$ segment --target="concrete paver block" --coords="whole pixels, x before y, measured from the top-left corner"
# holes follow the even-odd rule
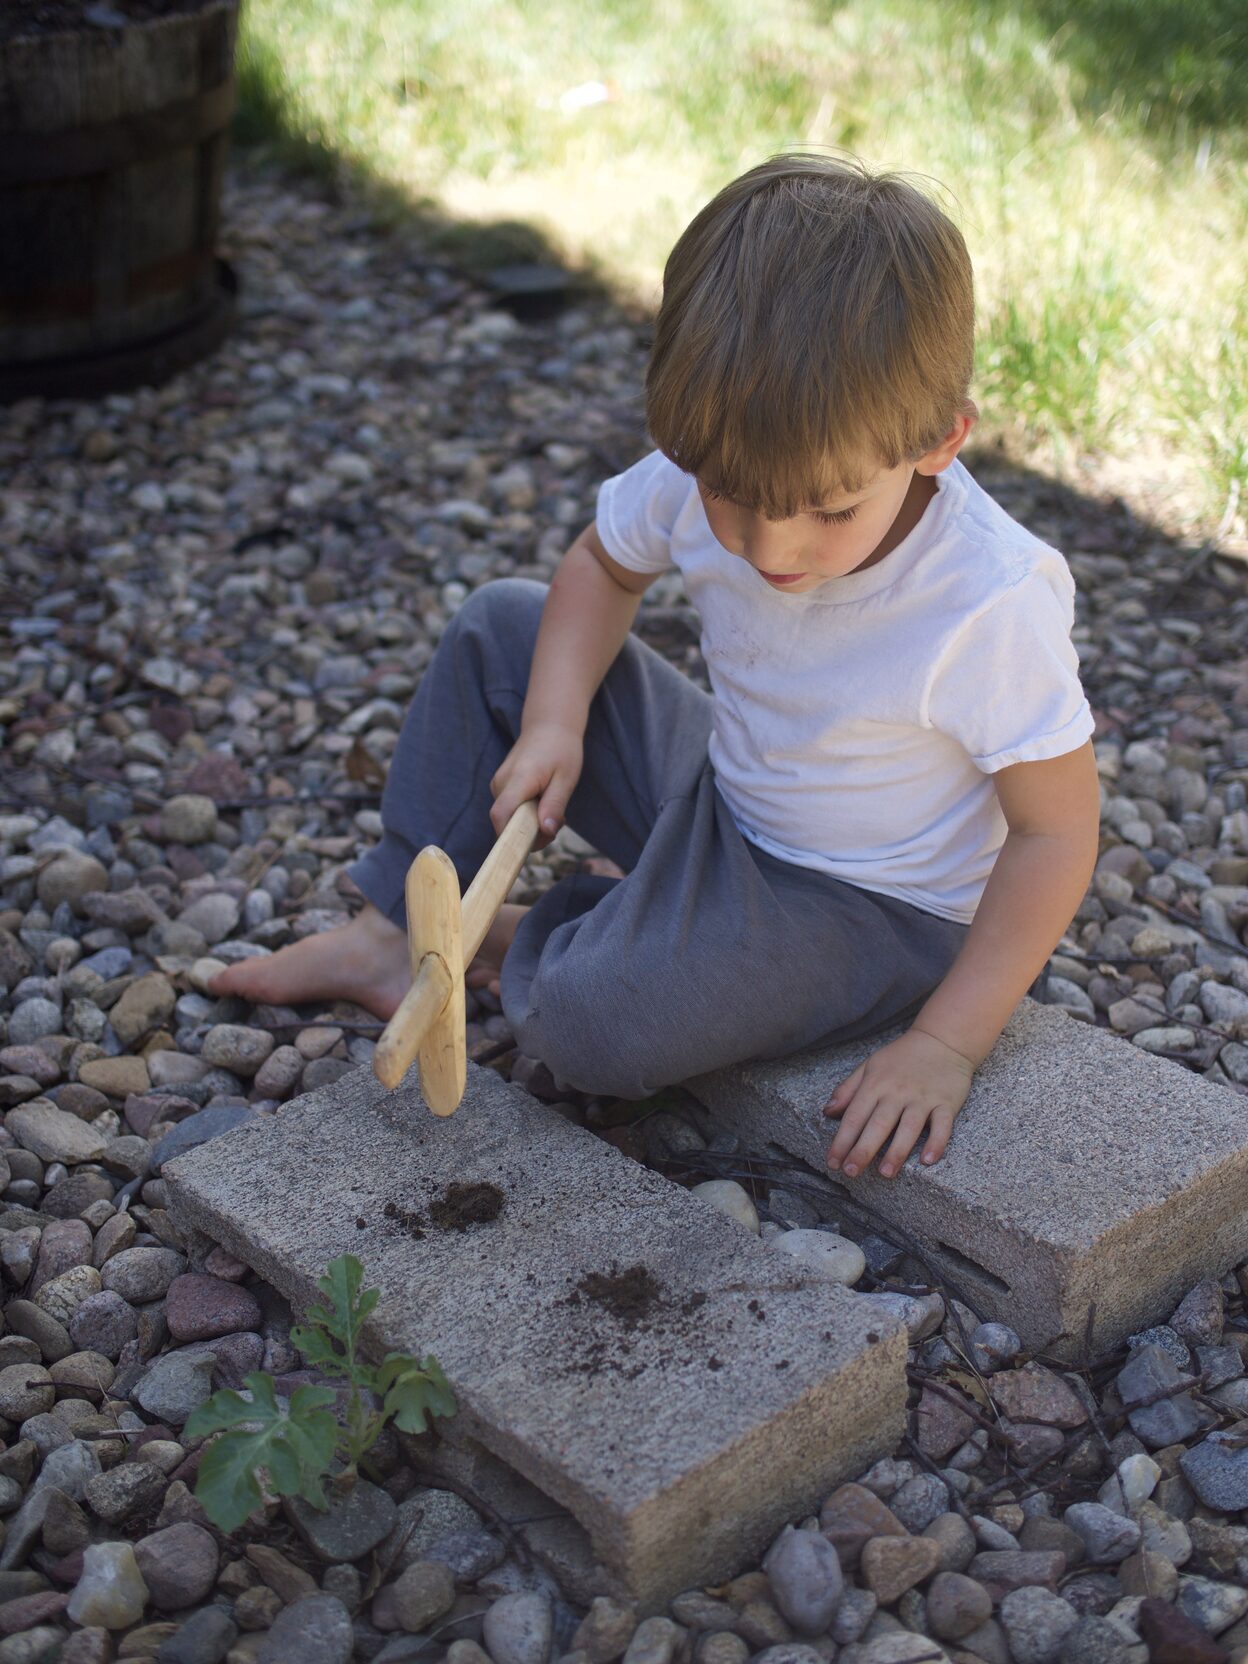
[[[258,1271],[302,1308],[329,1261],[346,1250],[357,1254],[383,1297],[365,1332],[370,1350],[434,1353],[458,1396],[451,1437],[474,1441],[573,1513],[622,1590],[653,1610],[682,1588],[729,1575],[764,1548],[781,1524],[816,1509],[833,1486],[894,1447],[904,1426],[904,1333],[840,1287],[823,1282],[672,1182],[636,1163],[489,1072],[470,1066],[468,1093],[454,1118],[435,1119],[412,1086],[387,1094],[364,1069],[166,1165],[170,1212],[183,1230],[200,1230]],[[458,1230],[433,1222],[452,1183],[494,1185],[503,1195],[497,1218]],[[595,1280],[641,1266],[639,1311],[607,1309]]]
[[[1056,1010],[1025,999],[978,1073],[944,1160],[925,1169],[914,1155],[894,1181],[884,1181],[874,1169],[853,1181],[827,1173],[826,1154],[836,1127],[820,1113],[835,1086],[900,1029],[822,1052],[727,1069],[685,1083],[715,1118],[757,1153],[773,1142],[921,1241],[934,1267],[962,1286],[985,1315],[1010,1323],[1031,1349],[1046,1346],[1071,1359],[1112,1348],[1135,1329],[1165,1318],[1189,1287],[1248,1258],[1248,1107],[1242,1097]]]

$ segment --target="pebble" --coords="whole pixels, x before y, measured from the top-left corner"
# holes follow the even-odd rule
[[[993,1610],[992,1599],[984,1587],[972,1579],[958,1573],[940,1572],[933,1579],[926,1594],[926,1617],[933,1634],[940,1639],[952,1642],[966,1637],[991,1618]]]
[[[623,1655],[636,1630],[638,1616],[633,1606],[606,1596],[599,1596],[591,1600],[587,1611],[571,1638],[571,1650],[585,1655],[587,1664],[610,1664]]]
[[[331,1502],[327,1509],[318,1509],[298,1498],[289,1498],[286,1504],[287,1512],[303,1539],[318,1558],[327,1563],[358,1561],[368,1554],[393,1530],[397,1515],[396,1505],[389,1493],[360,1477],[345,1498]]]
[[[939,1546],[929,1538],[904,1536],[872,1538],[864,1547],[861,1556],[861,1575],[870,1591],[883,1606],[890,1605],[909,1589],[924,1581],[941,1567],[941,1552]]]
[[[553,1632],[553,1615],[549,1599],[544,1594],[522,1591],[501,1596],[492,1603],[484,1616],[483,1631],[484,1644],[495,1664],[548,1664]]]
[[[175,1611],[195,1605],[208,1597],[216,1581],[220,1560],[216,1539],[209,1530],[192,1522],[181,1522],[152,1533],[135,1544],[135,1558],[155,1606],[162,1611]]]
[[[354,1648],[354,1635],[349,1614],[341,1602],[332,1596],[318,1593],[304,1596],[282,1610],[253,1655],[256,1664],[348,1664]]]
[[[624,1652],[624,1664],[670,1664],[685,1632],[669,1618],[655,1614],[651,1617],[642,1617]]]
[[[1083,1540],[1088,1560],[1094,1564],[1115,1564],[1134,1552],[1141,1540],[1141,1528],[1134,1522],[1097,1502],[1076,1503],[1066,1509],[1063,1522]]]
[[[166,1476],[153,1464],[142,1462],[124,1462],[90,1479],[85,1489],[85,1501],[93,1513],[107,1524],[116,1525],[149,1508],[163,1496],[166,1486]]]
[[[857,1244],[836,1234],[810,1229],[799,1228],[782,1233],[771,1244],[773,1250],[790,1256],[827,1281],[852,1287],[862,1276],[866,1268],[865,1256]]]
[[[1006,1593],[1000,1604],[1000,1622],[1008,1638],[1010,1651],[1016,1664],[1058,1664],[1064,1639],[1078,1621],[1078,1615],[1069,1603],[1056,1594],[1042,1587],[1025,1587]]]
[[[1212,1278],[1197,1284],[1182,1300],[1167,1325],[1189,1346],[1216,1345],[1222,1338],[1224,1315],[1224,1298],[1220,1283]]]
[[[210,1029],[204,1039],[201,1057],[212,1066],[226,1069],[244,1078],[251,1079],[275,1048],[272,1034],[234,1024],[219,1024]]]
[[[1178,1608],[1209,1634],[1219,1635],[1248,1611],[1248,1588],[1196,1576],[1182,1576],[1179,1580],[1179,1589],[1176,1601]]]
[[[106,1262],[101,1273],[101,1282],[104,1289],[118,1294],[131,1304],[143,1304],[159,1299],[167,1293],[174,1281],[186,1271],[186,1258],[172,1248],[139,1246],[117,1253]]]
[[[889,1507],[894,1516],[909,1532],[920,1533],[949,1508],[949,1490],[945,1481],[936,1474],[920,1473],[905,1483],[889,1498]]]
[[[178,1342],[202,1341],[242,1330],[258,1329],[261,1319],[260,1307],[253,1295],[239,1286],[202,1273],[185,1273],[175,1278],[167,1289],[165,1311],[171,1337]]]
[[[1117,1378],[1118,1391],[1128,1412],[1131,1428],[1145,1444],[1154,1449],[1187,1440],[1204,1425],[1204,1418],[1189,1392],[1180,1392],[1139,1408],[1130,1408],[1136,1403],[1174,1386],[1183,1377],[1172,1357],[1159,1346],[1148,1344],[1135,1348]]]
[[[1202,1442],[1181,1454],[1179,1461],[1183,1476],[1205,1506],[1227,1512],[1248,1509],[1248,1448],[1237,1448],[1226,1433],[1212,1432]]]
[[[817,1531],[797,1530],[789,1524],[772,1544],[762,1563],[770,1583],[776,1605],[789,1624],[802,1635],[815,1636],[825,1632],[842,1596],[844,1581],[836,1548]]]
[[[411,1633],[420,1632],[450,1611],[454,1603],[456,1594],[454,1577],[445,1565],[435,1561],[416,1561],[405,1569],[393,1587],[392,1596],[395,1615],[402,1628]]]
[[[757,1236],[760,1230],[759,1217],[752,1201],[742,1186],[733,1180],[709,1180],[693,1186],[688,1194],[698,1197]]]
[[[148,1592],[139,1569],[132,1546],[128,1543],[112,1541],[88,1546],[84,1551],[83,1570],[69,1599],[67,1614],[75,1623],[101,1627],[109,1631],[127,1628],[141,1620]]]
[[[174,1427],[181,1427],[193,1412],[212,1394],[213,1358],[211,1352],[197,1350],[193,1355],[186,1351],[165,1353],[155,1360],[132,1391],[132,1397],[152,1417]]]
[[[105,1150],[106,1141],[90,1124],[44,1100],[36,1100],[10,1110],[5,1118],[5,1128],[19,1144],[46,1162],[62,1162],[68,1165],[98,1160]]]
[[[218,820],[216,804],[210,797],[194,794],[182,794],[169,800],[160,812],[160,835],[163,840],[190,846],[207,842],[216,835]]]
[[[182,1620],[176,1632],[161,1643],[157,1653],[157,1664],[222,1664],[239,1633],[226,1610],[218,1606],[205,1606]]]

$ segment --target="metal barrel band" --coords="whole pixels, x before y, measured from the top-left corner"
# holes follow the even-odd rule
[[[233,76],[213,88],[152,110],[52,133],[0,132],[0,187],[83,177],[120,168],[197,143],[227,127],[236,107],[237,91]]]

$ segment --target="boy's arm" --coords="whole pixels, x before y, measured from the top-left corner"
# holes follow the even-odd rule
[[[559,829],[581,768],[583,735],[592,698],[632,627],[643,593],[658,574],[634,572],[610,558],[592,522],[574,539],[553,576],[538,631],[518,741],[494,776],[491,821],[500,833],[517,806],[540,794],[538,813],[544,843]]]
[[[642,595],[657,574],[633,572],[611,559],[591,522],[572,543],[552,578],[538,633],[522,721],[522,730],[547,721],[583,732],[593,696],[632,628]]]
[[[834,1093],[824,1112],[841,1117],[841,1126],[829,1151],[829,1166],[851,1176],[863,1171],[891,1135],[892,1141],[879,1167],[885,1178],[896,1173],[927,1126],[922,1161],[929,1164],[942,1156],[976,1068],[988,1054],[1019,1001],[1044,966],[1083,897],[1095,866],[1099,826],[1099,787],[1091,742],[1074,752],[1052,760],[1019,764],[1000,770],[993,779],[1009,829],[963,946],[949,972],[921,1009],[908,1032],[867,1059]]]

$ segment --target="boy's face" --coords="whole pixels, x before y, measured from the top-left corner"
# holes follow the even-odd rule
[[[934,475],[948,467],[972,430],[977,413],[970,404],[940,446],[915,461],[878,471],[861,490],[811,508],[793,518],[777,522],[718,495],[699,478],[697,484],[710,530],[725,550],[748,561],[768,587],[790,594],[808,593],[828,581],[872,565],[889,553],[914,529],[935,492]]]
[[[837,498],[785,521],[771,521],[716,494],[699,478],[698,487],[710,530],[724,549],[747,560],[770,587],[791,594],[807,593],[825,582],[875,563],[897,545],[916,524],[936,488],[931,478],[918,472],[914,463],[904,463],[896,468],[878,472],[860,491]]]

